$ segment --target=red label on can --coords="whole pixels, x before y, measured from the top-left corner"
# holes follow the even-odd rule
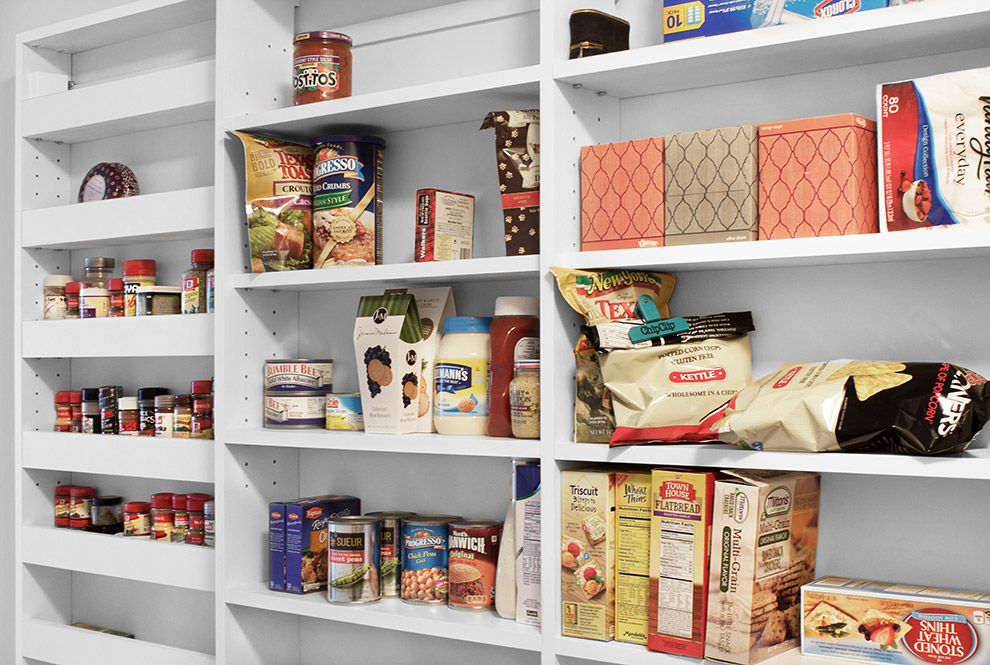
[[[483,608],[491,606],[494,601],[497,562],[501,528],[501,524],[492,526],[463,528],[451,525],[449,536],[449,604],[461,607],[472,607]]]

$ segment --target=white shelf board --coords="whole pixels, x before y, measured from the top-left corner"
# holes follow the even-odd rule
[[[618,268],[650,268],[679,271],[796,267],[812,265],[830,265],[969,258],[990,256],[990,228],[951,227],[911,231],[828,237],[763,240],[747,242],[717,243],[651,248],[573,252],[566,255],[564,265],[576,268],[613,267]]]
[[[65,528],[34,526],[27,526],[22,529],[21,551],[23,563],[163,585],[206,591],[214,591],[214,548],[177,543],[157,542],[144,538],[100,534]]]
[[[942,456],[923,456],[861,453],[824,453],[756,451],[718,443],[706,444],[643,444],[610,448],[607,444],[571,443],[558,443],[555,447],[555,458],[560,461],[599,462],[660,465],[812,471],[823,473],[882,475],[935,478],[990,479],[990,448],[978,448],[954,455]]]
[[[21,246],[26,248],[73,249],[114,246],[141,242],[212,238],[214,230],[214,187],[209,186],[116,199],[79,203],[23,211],[22,216]]]
[[[541,636],[538,628],[500,618],[495,612],[468,612],[453,610],[445,606],[412,605],[395,598],[387,598],[375,603],[359,605],[339,605],[328,603],[325,593],[298,595],[268,590],[266,585],[258,583],[227,589],[223,595],[227,604],[385,629],[530,651],[539,651],[541,647]]]
[[[554,650],[557,655],[582,659],[595,662],[622,665],[717,665],[717,661],[705,660],[647,650],[645,646],[615,641],[608,642],[557,636],[554,642]],[[835,659],[801,655],[799,648],[795,648],[763,661],[764,665],[835,665]]]
[[[173,315],[43,321],[25,321],[22,325],[22,357],[27,358],[102,357],[181,357],[213,355],[214,315],[210,314]]]
[[[26,45],[71,53],[75,53],[113,44],[128,39],[134,39],[215,19],[215,0],[141,0],[102,11],[90,13],[81,17],[57,23],[19,34],[17,41]]]
[[[621,99],[673,91],[861,65],[985,47],[987,34],[990,30],[990,11],[985,0],[931,0],[923,3],[862,12],[848,15],[675,42],[594,57],[557,62],[553,68],[554,79],[563,84],[580,85],[591,93],[603,92]]]
[[[401,435],[325,430],[234,429],[224,432],[224,440],[228,444],[332,450],[362,450],[378,452],[512,458],[540,458],[539,440],[493,437],[461,436],[421,433]]]
[[[181,481],[212,483],[214,479],[214,441],[199,439],[141,437],[114,435],[29,431],[22,434],[22,464],[24,468],[52,470]]]
[[[215,58],[209,58],[180,65],[149,71],[142,74],[74,88],[69,91],[22,100],[22,137],[76,143],[214,118],[215,82]]]
[[[493,257],[451,261],[390,264],[375,266],[363,266],[233,275],[230,280],[235,289],[305,290],[318,290],[332,288],[374,288],[384,285],[400,282],[404,284],[445,283],[463,281],[532,279],[539,275],[539,256]]]
[[[331,133],[334,127],[355,125],[381,132],[395,132],[441,126],[463,122],[481,122],[490,110],[504,108],[539,108],[539,66],[530,67],[479,75],[285,108],[256,114],[225,119],[224,125],[226,130],[241,130],[306,142],[319,135]]]
[[[212,655],[145,641],[106,634],[96,631],[35,619],[25,619],[23,626],[24,657],[56,665],[77,665],[93,662],[97,653],[100,665],[131,665],[136,662],[146,665],[214,665],[217,659]]]

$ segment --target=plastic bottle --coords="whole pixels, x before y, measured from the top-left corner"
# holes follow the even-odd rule
[[[444,320],[444,336],[437,350],[434,372],[434,422],[440,434],[478,435],[486,435],[488,420],[488,377],[490,357],[490,336],[489,331],[492,319],[477,317],[450,317]]]
[[[515,361],[539,359],[539,302],[536,297],[518,297],[497,297],[495,304],[495,315],[491,327],[491,379],[489,389],[490,415],[487,430],[489,436],[512,437],[511,414],[509,399],[509,385],[514,375]]]

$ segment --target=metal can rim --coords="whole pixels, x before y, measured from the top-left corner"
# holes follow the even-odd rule
[[[451,528],[480,528],[503,527],[503,522],[496,520],[491,520],[479,518],[475,519],[464,519],[449,523]]]
[[[462,519],[460,516],[435,514],[429,515],[420,515],[412,519],[404,520],[404,524],[421,525],[427,525],[448,524]]]
[[[328,524],[351,524],[362,525],[381,524],[381,518],[365,515],[340,515],[338,516],[333,516],[328,519]]]

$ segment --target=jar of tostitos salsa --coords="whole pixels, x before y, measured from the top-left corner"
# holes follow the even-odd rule
[[[333,32],[310,32],[297,34],[294,41],[293,78],[294,104],[298,105],[332,99],[347,97],[351,96],[351,69],[352,65],[351,46],[351,38],[344,34]]]

